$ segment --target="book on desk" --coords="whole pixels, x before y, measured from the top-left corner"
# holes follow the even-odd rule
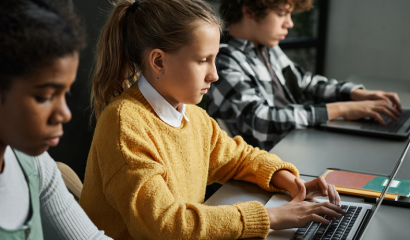
[[[327,169],[321,176],[325,179],[327,183],[335,185],[336,189],[339,193],[351,195],[362,196],[368,198],[378,198],[381,192],[386,185],[388,179],[387,177],[370,174],[362,173],[340,170],[331,169]],[[408,180],[394,179],[390,186],[388,193],[386,194],[385,199],[393,201],[397,201],[401,197],[410,197],[410,181]]]

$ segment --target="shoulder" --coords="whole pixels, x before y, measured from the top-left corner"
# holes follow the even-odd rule
[[[283,51],[278,45],[276,46],[270,48],[271,57],[271,61],[273,56],[274,61],[276,61],[279,65],[281,69],[283,69],[289,66],[291,66],[293,69],[294,64]]]
[[[109,133],[114,135],[110,136],[116,136],[115,134],[120,132],[124,130],[124,126],[129,127],[136,126],[140,127],[144,125],[147,121],[152,121],[155,117],[155,113],[146,101],[145,99],[141,100],[143,98],[140,92],[136,93],[131,91],[126,91],[112,101],[103,111],[97,122],[96,130],[95,135],[98,132],[104,132],[104,135]],[[141,96],[135,96],[135,94],[140,94]]]
[[[230,58],[244,61],[245,59],[246,61],[246,56],[244,52],[237,48],[227,43],[221,43],[219,49],[218,58],[222,58],[222,59],[226,58]]]
[[[216,121],[203,109],[195,105],[187,105],[186,112],[186,114],[190,120],[193,124],[201,126],[202,129],[208,131],[208,133],[209,133],[213,132],[218,125]]]
[[[59,171],[55,161],[54,160],[48,153],[49,152],[44,152],[44,153],[38,156],[34,157],[35,163],[39,174],[40,184],[40,196],[42,192],[43,193],[50,184],[50,182],[55,181],[59,182],[61,177],[61,175]]]

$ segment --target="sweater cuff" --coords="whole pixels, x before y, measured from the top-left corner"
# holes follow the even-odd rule
[[[265,190],[271,192],[280,192],[285,191],[277,188],[270,184],[273,174],[276,172],[280,170],[287,170],[297,177],[299,177],[299,173],[296,167],[292,164],[287,162],[283,162],[276,155],[272,154],[273,157],[275,157],[274,161],[268,161],[264,164],[261,167],[258,171],[256,175],[256,184]],[[282,162],[280,163],[278,165],[278,160]]]
[[[236,206],[241,214],[243,222],[243,230],[242,234],[240,238],[252,238],[259,237],[264,238],[268,235],[270,227],[269,217],[265,208],[264,205],[259,202],[255,201],[246,202],[233,205]]]
[[[329,119],[328,111],[326,105],[327,104],[321,103],[323,104],[318,104],[312,105],[314,112],[314,117],[313,121],[308,125],[312,126],[317,126],[322,123],[327,122]]]

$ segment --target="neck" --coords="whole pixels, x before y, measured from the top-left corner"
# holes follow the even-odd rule
[[[236,38],[243,39],[247,40],[253,43],[255,48],[257,48],[259,44],[258,43],[257,41],[253,39],[253,33],[248,24],[246,24],[242,19],[241,21],[230,25],[229,28],[229,35],[230,35]]]
[[[5,150],[6,152],[7,145],[3,144],[0,140],[0,173],[2,173],[4,168]]]
[[[167,102],[175,109],[180,112],[181,112],[183,104],[174,100],[174,99],[170,97],[162,91],[161,84],[161,80],[158,80],[156,76],[148,71],[147,71],[143,73],[143,74],[146,79],[151,85]]]

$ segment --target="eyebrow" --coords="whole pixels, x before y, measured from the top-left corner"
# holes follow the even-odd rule
[[[66,87],[62,84],[56,83],[47,83],[43,84],[35,86],[37,88],[54,88],[61,89]]]

